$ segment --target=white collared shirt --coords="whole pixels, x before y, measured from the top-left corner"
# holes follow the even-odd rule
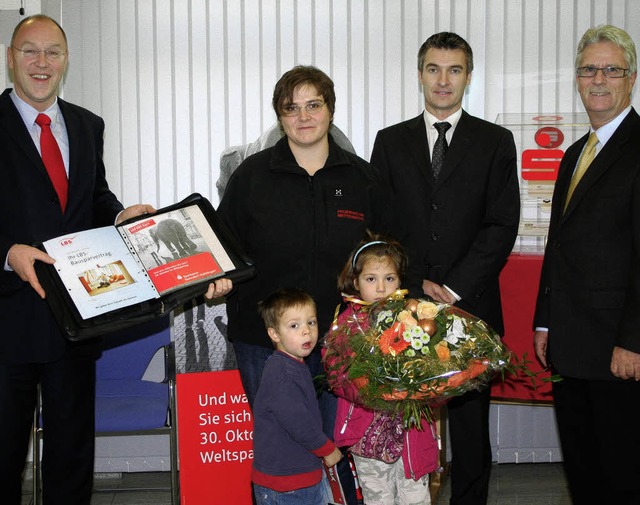
[[[461,106],[458,110],[446,118],[441,120],[434,116],[425,109],[423,115],[426,127],[426,131],[430,155],[432,158],[433,148],[438,136],[438,132],[433,125],[437,122],[447,122],[451,124],[451,128],[447,131],[445,136],[447,141],[447,144],[450,145],[455,130],[462,114],[462,109]]]

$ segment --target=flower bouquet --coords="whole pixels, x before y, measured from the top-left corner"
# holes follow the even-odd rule
[[[486,384],[495,372],[502,370],[510,363],[511,355],[495,332],[482,320],[454,306],[417,299],[405,299],[406,290],[399,290],[383,300],[370,304],[353,299],[349,300],[354,310],[345,312],[346,316],[338,318],[325,339],[326,352],[324,360],[328,383],[335,393],[370,409],[402,413],[404,427],[420,426],[421,417],[432,418],[431,407],[473,389],[477,389]]]

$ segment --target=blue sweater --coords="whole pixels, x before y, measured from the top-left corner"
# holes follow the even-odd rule
[[[252,477],[253,483],[279,491],[288,491],[316,485],[322,478],[322,464],[321,457],[332,453],[335,446],[322,431],[322,420],[310,372],[306,364],[280,351],[275,351],[266,363],[254,407],[254,459]]]

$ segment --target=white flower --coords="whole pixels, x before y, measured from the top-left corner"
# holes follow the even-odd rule
[[[464,325],[461,319],[457,317],[454,317],[453,322],[450,328],[448,329],[447,334],[443,339],[452,345],[458,345],[459,340],[465,340],[466,336],[464,332]]]
[[[378,315],[377,320],[377,324],[379,324],[387,318],[393,317],[392,316],[392,311],[390,310],[384,310],[386,311],[381,311]]]
[[[420,338],[424,335],[424,331],[421,327],[417,326],[415,326],[411,328],[411,334],[413,338]]]

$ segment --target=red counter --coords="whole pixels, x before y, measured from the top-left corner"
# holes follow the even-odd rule
[[[533,335],[532,324],[542,263],[542,255],[531,255],[511,254],[500,276],[500,281],[505,327],[505,335],[503,340],[515,355],[522,359],[524,355],[529,362],[527,366],[534,371],[541,371],[542,367],[536,358],[533,346]],[[492,398],[497,401],[501,400],[522,403],[549,403],[552,399],[550,383],[537,381],[535,389],[526,375],[520,373],[516,376],[507,373],[504,382],[497,378],[492,385]],[[549,377],[550,372],[544,372],[540,377]]]

